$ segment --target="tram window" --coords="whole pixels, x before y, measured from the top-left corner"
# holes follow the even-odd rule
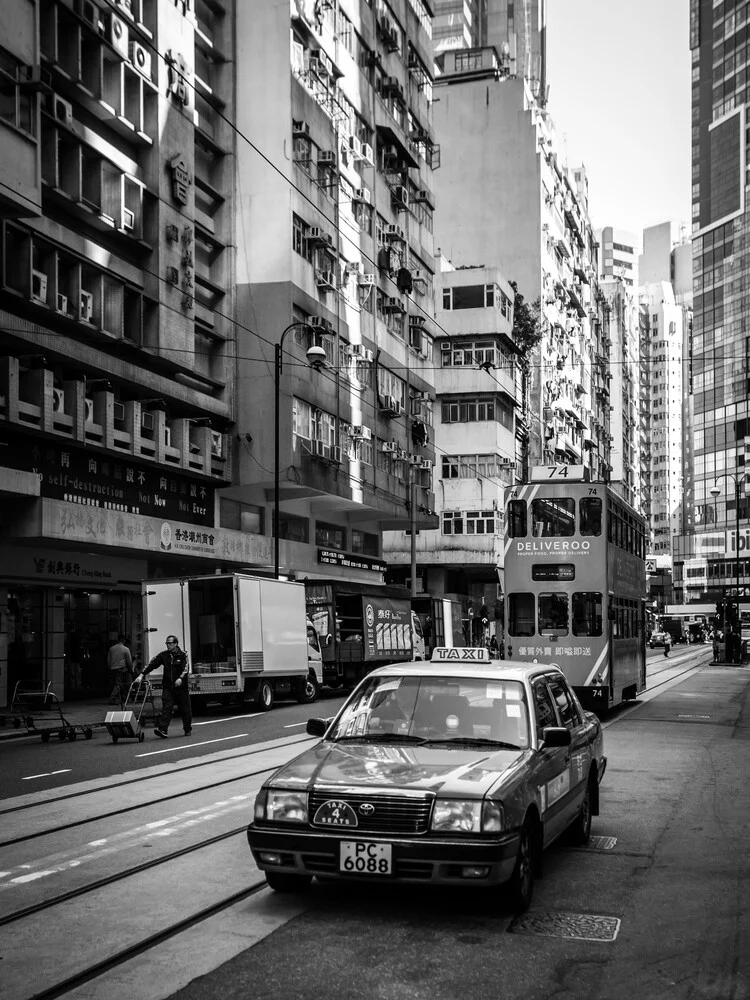
[[[568,595],[556,593],[539,593],[539,634],[567,635],[569,631],[568,620]]]
[[[590,536],[600,536],[602,529],[602,502],[600,498],[589,497],[581,499],[580,504],[580,531],[581,535]]]
[[[525,500],[511,500],[508,505],[507,515],[508,529],[508,534],[510,538],[523,537],[527,537],[527,508]]]
[[[510,593],[508,597],[508,606],[509,610],[508,621],[508,632],[510,636],[527,637],[535,634],[534,614],[535,610],[534,595],[530,593]]]
[[[602,594],[597,592],[577,592],[572,595],[572,630],[574,636],[602,636]]]
[[[532,536],[537,537],[552,537],[571,536],[575,534],[575,500],[571,498],[548,498],[532,500]]]

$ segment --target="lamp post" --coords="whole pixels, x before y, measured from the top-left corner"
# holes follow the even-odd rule
[[[740,487],[749,474],[746,473],[739,477],[731,473],[724,473],[715,478],[714,485],[709,491],[714,498],[720,495],[721,491],[718,485],[720,479],[729,478],[733,480],[735,495],[736,534],[735,543],[735,568],[737,612],[739,616],[740,580]],[[726,644],[727,604],[725,597],[724,606],[724,640]]]
[[[280,497],[280,383],[283,365],[282,360],[283,343],[286,336],[292,329],[301,328],[312,331],[312,327],[305,321],[297,321],[290,324],[283,330],[279,340],[274,347],[275,358],[274,379],[274,523],[273,527],[274,545],[274,577],[278,580],[280,573],[279,557],[280,549],[279,543]],[[307,360],[311,367],[318,369],[325,365],[326,357],[324,349],[316,344],[309,347],[306,353]]]

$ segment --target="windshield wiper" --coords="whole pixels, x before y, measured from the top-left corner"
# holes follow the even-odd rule
[[[445,737],[426,740],[423,742],[427,745],[438,744],[465,745],[487,745],[495,747],[517,750],[522,749],[518,745],[507,742],[495,740],[490,738],[474,737]]]
[[[407,742],[411,743],[422,744],[426,742],[423,738],[411,735],[395,733],[391,734],[379,733],[378,734],[341,736],[333,740],[336,742]]]

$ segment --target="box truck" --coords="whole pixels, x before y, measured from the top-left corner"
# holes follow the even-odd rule
[[[260,710],[269,710],[276,698],[294,698],[302,703],[315,701],[323,678],[320,646],[313,627],[306,615],[303,584],[235,573],[160,580],[144,581],[144,654],[146,663],[164,648],[167,635],[175,634],[188,655],[190,692],[194,702],[220,701],[241,703],[252,699]],[[160,689],[160,668],[148,675],[156,689]]]
[[[412,612],[408,591],[404,587],[374,586],[338,580],[307,580],[305,584],[308,616],[317,633],[322,655],[323,682],[328,688],[351,687],[371,670],[383,664],[424,658],[425,654],[420,621]]]

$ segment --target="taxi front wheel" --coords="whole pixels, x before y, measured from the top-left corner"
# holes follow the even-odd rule
[[[590,838],[592,818],[592,782],[593,778],[590,778],[588,783],[586,789],[579,813],[569,828],[570,841],[575,845],[582,846],[586,844]]]
[[[535,861],[532,825],[527,821],[522,828],[520,833],[518,851],[515,867],[507,888],[509,902],[516,913],[523,913],[528,909],[532,900],[535,874]]]

